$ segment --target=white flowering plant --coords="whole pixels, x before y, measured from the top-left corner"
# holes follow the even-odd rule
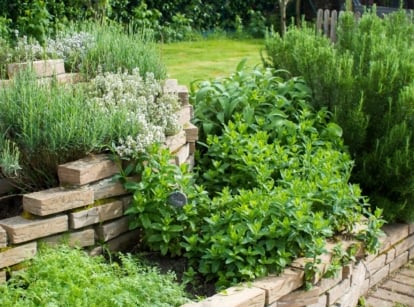
[[[162,143],[165,139],[165,135],[172,135],[178,132],[181,128],[178,123],[178,117],[177,113],[180,108],[180,103],[177,95],[163,92],[161,83],[155,79],[154,74],[150,73],[146,74],[145,79],[141,76],[138,67],[130,73],[127,71],[118,71],[118,73],[101,72],[90,82],[90,94],[92,98],[88,101],[109,115],[119,111],[123,112],[127,111],[127,120],[130,124],[140,127],[140,132],[136,135],[130,135],[121,137],[113,145],[114,151],[122,158],[128,159],[145,152],[146,148],[155,143]]]

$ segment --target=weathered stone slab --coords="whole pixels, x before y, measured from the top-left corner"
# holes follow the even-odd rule
[[[178,116],[178,124],[182,126],[186,125],[185,124],[190,122],[193,117],[193,109],[192,105],[186,105],[182,107],[180,111],[177,112]]]
[[[180,132],[175,135],[171,136],[168,136],[165,141],[163,147],[168,148],[171,153],[175,153],[176,152],[187,142],[186,140],[186,136],[185,131],[181,130]]]
[[[287,269],[279,276],[271,276],[257,279],[253,282],[253,286],[262,289],[266,291],[266,304],[270,304],[276,301],[280,298],[289,293],[301,287],[303,284],[304,271],[300,270]]]
[[[95,243],[95,233],[93,229],[85,229],[85,230],[74,232],[67,233],[60,235],[56,235],[52,236],[42,239],[42,241],[50,245],[66,244],[72,247],[80,247],[93,246]]]
[[[6,271],[2,270],[0,270],[0,284],[6,282]]]
[[[0,224],[6,230],[8,234],[9,242],[15,244],[29,241],[48,236],[54,234],[60,233],[68,230],[68,219],[67,215],[63,215],[50,218],[42,219],[35,219],[31,220],[25,219],[20,216],[0,220]]]
[[[165,79],[164,90],[165,91],[167,91],[174,88],[178,85],[178,80],[176,79],[167,79],[166,81]]]
[[[187,142],[196,142],[198,139],[198,135],[199,131],[197,126],[196,126],[190,122],[189,122],[185,124],[184,123],[183,130],[185,131],[186,139]]]
[[[317,287],[315,287],[310,290],[307,291],[303,290],[297,290],[282,297],[277,301],[277,306],[280,307],[284,306],[295,307],[300,307],[318,303],[319,299],[320,289]]]
[[[3,248],[7,246],[7,233],[5,229],[0,226],[0,248]]]
[[[406,224],[387,224],[382,228],[387,237],[384,242],[381,248],[380,252],[385,249],[388,249],[389,247],[394,245],[399,242],[403,239],[407,237],[409,232],[409,226]]]
[[[36,242],[32,242],[30,243],[14,247],[6,250],[2,252],[0,252],[0,268],[3,268],[15,265],[24,261],[30,259],[34,257],[37,251],[37,244]]]
[[[391,265],[385,265],[385,266],[374,274],[370,276],[370,280],[369,287],[372,287],[381,281],[388,276],[389,272],[389,266]]]
[[[343,272],[339,272],[336,277],[330,278],[323,278],[319,281],[317,285],[320,289],[321,293],[325,292],[338,284],[343,280],[342,273]]]
[[[190,155],[189,149],[189,145],[188,143],[184,145],[175,153],[175,163],[176,165],[180,165],[186,162]]]
[[[409,224],[409,232],[410,236],[412,234],[414,234],[414,223],[410,223],[412,224]]]
[[[184,105],[188,105],[189,103],[189,92],[187,87],[183,85],[179,85],[176,87],[178,96],[183,106]]]
[[[317,258],[320,258],[321,262],[317,264],[316,263],[317,271],[318,273],[315,274],[313,278],[312,283],[315,284],[319,282],[319,281],[325,273],[330,265],[330,263],[332,256],[330,253],[326,253],[321,255]],[[293,268],[300,269],[304,270],[306,263],[314,261],[313,260],[313,258],[297,258],[292,262],[290,266]],[[325,248],[329,251],[333,248],[334,244],[327,243]]]
[[[368,270],[371,275],[373,274],[384,266],[386,261],[387,255],[388,254],[382,254],[380,255],[379,255],[370,262],[366,264]]]
[[[94,200],[97,200],[123,195],[125,195],[129,193],[124,189],[122,184],[118,181],[115,181],[111,178],[107,178],[109,179],[104,179],[96,183],[89,185],[89,186],[93,191],[93,196]]]
[[[120,200],[105,204],[94,207],[77,212],[69,213],[69,223],[71,229],[78,229],[90,225],[114,219],[123,215],[123,202]]]
[[[390,264],[390,273],[391,273],[397,270],[403,266],[408,263],[408,257],[409,253],[410,252],[406,251],[405,252],[396,257]]]
[[[125,212],[129,207],[132,201],[132,196],[126,196],[121,199],[123,206],[123,211]]]
[[[189,142],[190,150],[190,154],[191,154],[195,153],[196,149],[196,143],[194,142]]]
[[[401,242],[396,245],[395,244],[396,256],[397,256],[404,252],[408,250],[412,247],[414,246],[414,235],[411,235]]]
[[[318,300],[319,301],[313,304],[307,305],[307,307],[326,307],[327,305],[327,296],[328,295],[324,294],[320,296],[319,296]]]
[[[97,246],[95,247],[94,247],[90,250],[88,251],[88,255],[92,257],[102,255],[104,250],[102,246]]]
[[[108,155],[104,154],[90,156],[76,161],[75,161],[64,164],[58,166],[58,172],[59,180],[61,184],[65,184],[82,185],[100,180],[101,179],[109,177],[119,172],[119,169],[115,162],[111,161]]]
[[[350,289],[351,284],[350,279],[346,279],[344,280],[334,287],[327,292],[328,302],[328,306],[332,305],[333,304],[345,293]]]
[[[382,283],[381,288],[388,290],[392,292],[398,292],[402,294],[409,295],[413,296],[413,286],[408,284],[401,283],[394,280],[388,280],[383,284]]]
[[[355,265],[353,269],[353,273],[351,281],[351,288],[338,299],[336,303],[338,306],[345,307],[353,307],[357,306],[358,300],[361,295],[362,295],[361,290],[365,280],[365,272],[366,270],[364,264],[361,262]]]
[[[65,73],[64,63],[63,59],[53,59],[51,60],[40,60],[31,62],[19,63],[12,63],[7,65],[8,74],[9,78],[13,78],[19,71],[31,68],[37,77],[48,77]]]
[[[124,251],[129,249],[137,245],[140,241],[140,231],[138,230],[134,230],[125,233],[111,240],[106,243],[107,248],[111,251]]]
[[[386,263],[387,264],[388,264],[395,259],[396,255],[395,250],[395,248],[391,248],[387,251],[386,256],[387,254]]]
[[[74,189],[59,187],[23,195],[23,209],[31,213],[40,216],[45,216],[62,212],[85,206],[94,203],[94,191],[85,187]]]
[[[222,292],[197,303],[190,303],[183,305],[186,307],[228,307],[232,306],[236,307],[261,307],[265,306],[265,291],[261,289],[253,287],[250,288],[245,286],[237,286],[226,289]]]
[[[110,222],[97,226],[96,231],[97,236],[100,241],[105,242],[110,240],[128,231],[129,229],[129,217],[126,216],[121,218],[114,221]]]
[[[195,158],[194,154],[190,154],[185,162],[187,165],[188,163],[188,170],[191,171],[194,169],[195,165]]]

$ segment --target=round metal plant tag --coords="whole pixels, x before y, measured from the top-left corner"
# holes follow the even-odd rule
[[[175,191],[170,194],[169,195],[167,200],[169,204],[175,207],[181,208],[182,207],[186,204],[187,204],[187,197],[183,192],[179,191]]]

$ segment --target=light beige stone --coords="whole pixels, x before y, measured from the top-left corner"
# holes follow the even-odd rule
[[[175,153],[176,152],[185,144],[186,144],[186,136],[185,131],[181,130],[180,132],[174,135],[170,136],[167,137],[164,143],[164,147],[169,149],[171,153]]]
[[[320,289],[321,293],[325,292],[338,284],[343,280],[342,273],[343,272],[339,272],[337,275],[332,278],[323,278],[319,281],[317,285]]]
[[[123,215],[123,202],[120,200],[115,201],[104,204],[87,209],[81,211],[75,212],[69,214],[69,224],[71,229],[77,229],[94,224],[106,221],[120,217]]]
[[[266,303],[270,304],[276,301],[281,297],[301,287],[303,284],[304,273],[303,270],[285,269],[283,273],[279,276],[271,276],[260,278],[254,281],[253,284],[254,287],[260,288],[266,291]]]
[[[408,250],[412,247],[414,246],[414,235],[411,235],[399,243],[395,245],[396,255],[397,256]]]
[[[140,231],[138,230],[134,230],[125,233],[107,242],[106,243],[107,248],[111,251],[126,251],[140,243]]]
[[[16,244],[33,240],[45,237],[54,234],[60,233],[68,230],[68,219],[67,215],[62,215],[49,218],[41,219],[35,219],[29,220],[24,218],[20,216],[13,217],[1,220],[0,225],[7,230],[10,243]]]
[[[387,238],[383,244],[383,248],[387,248],[388,249],[387,245],[392,246],[399,242],[408,236],[409,230],[409,226],[406,224],[388,224],[384,226],[383,225],[383,230],[387,236]]]
[[[307,305],[307,307],[326,307],[327,305],[327,296],[326,294],[322,294],[321,297],[320,295],[317,302],[313,304]]]
[[[77,73],[66,73],[62,74],[56,75],[56,78],[59,83],[64,83],[62,84],[69,83],[76,83],[84,81],[84,79],[81,74]]]
[[[387,256],[387,254],[380,254],[372,261],[366,264],[368,270],[371,275],[373,274],[383,267],[385,264]]]
[[[165,92],[176,87],[178,84],[178,80],[176,79],[167,79],[166,81],[165,79],[164,88],[164,92]]]
[[[108,155],[104,154],[98,155],[92,155],[79,160],[60,165],[58,167],[58,172],[59,180],[61,184],[65,184],[82,185],[100,180],[101,179],[109,177],[119,172],[119,169],[115,162],[111,161]]]
[[[410,252],[406,251],[405,252],[396,257],[390,264],[390,273],[391,273],[397,270],[403,266],[408,263],[408,259],[409,253]]]
[[[100,225],[96,227],[96,232],[97,236],[100,241],[105,242],[110,240],[128,231],[129,229],[129,217],[126,216],[119,219]]]
[[[7,233],[5,229],[0,226],[0,248],[2,248],[6,247],[8,242],[7,237]]]
[[[175,88],[177,88],[177,93],[180,100],[183,106],[184,105],[188,105],[189,103],[189,92],[187,87],[182,85],[179,85]]]
[[[50,245],[66,244],[72,247],[82,247],[93,246],[95,243],[95,232],[91,227],[90,229],[86,229],[79,231],[61,234],[62,235],[56,235],[44,238],[41,241]]]
[[[252,287],[242,286],[235,286],[227,289],[219,293],[200,302],[194,303],[189,303],[184,306],[188,307],[261,307],[265,306],[265,294],[264,290],[258,288]]]
[[[190,155],[189,149],[189,145],[188,143],[184,145],[175,153],[175,163],[176,165],[180,165],[186,162]]]
[[[326,272],[330,265],[330,263],[332,256],[329,252],[333,247],[335,245],[328,243],[327,242],[326,247],[328,253],[323,254],[317,257],[320,259],[320,263],[316,264],[317,269],[317,273],[313,276],[312,284],[317,284],[322,277]],[[306,263],[311,262],[313,262],[313,258],[298,258],[292,262],[290,266],[293,268],[301,269],[304,270]]]
[[[294,307],[300,307],[318,303],[319,300],[320,290],[318,287],[313,287],[312,289],[305,291],[307,290],[297,290],[286,295],[277,300],[277,306],[279,307],[285,306]]]
[[[353,307],[357,306],[358,300],[361,295],[362,295],[361,290],[363,286],[365,279],[365,275],[366,269],[363,263],[359,262],[358,264],[354,265],[353,269],[353,273],[351,281],[351,285],[350,289],[339,298],[336,303],[342,307]]]
[[[386,265],[381,269],[376,272],[376,273],[371,275],[370,278],[370,282],[369,287],[372,287],[381,281],[388,276],[389,272],[389,270],[390,264]]]
[[[2,270],[0,270],[0,284],[4,283],[5,281],[6,283],[6,271]]]
[[[190,122],[193,117],[193,109],[192,105],[184,105],[186,106],[182,106],[181,110],[177,112],[178,116],[178,124],[182,126],[186,125],[185,124]]]
[[[23,209],[31,213],[40,216],[45,216],[62,212],[81,207],[86,206],[93,203],[93,190],[85,187],[74,189],[59,187],[23,195]]]
[[[342,281],[337,285],[331,289],[327,292],[328,301],[328,305],[332,305],[333,304],[345,293],[350,289],[351,285],[350,279],[346,279]]]
[[[190,154],[185,162],[188,166],[188,170],[191,171],[194,169],[195,165],[195,158],[194,154]]]
[[[103,250],[104,250],[102,246],[98,246],[94,247],[88,251],[88,255],[92,257],[98,256],[103,254]]]
[[[3,268],[15,265],[24,261],[32,258],[36,255],[37,249],[37,244],[36,242],[32,242],[26,244],[14,247],[13,247],[2,252],[0,252],[0,268]]]
[[[412,247],[409,251],[409,260],[410,260],[414,259],[414,247]]]
[[[386,260],[386,264],[388,264],[395,259],[396,255],[395,248],[393,248],[393,247],[389,249],[386,254],[387,256]]]
[[[350,264],[344,265],[342,269],[342,279],[344,279],[351,278],[352,276],[353,269],[353,265],[351,262]]]
[[[183,128],[185,132],[187,142],[195,142],[198,140],[198,136],[199,130],[198,132],[198,127],[191,123],[192,122],[187,122],[189,123],[184,124]]]
[[[196,150],[196,143],[194,142],[189,142],[190,150],[190,154],[194,154]]]
[[[98,200],[102,199],[107,198],[124,195],[128,194],[128,192],[124,189],[122,184],[118,181],[114,181],[113,179],[109,178],[100,181],[96,183],[94,183],[88,186],[93,190],[93,197],[95,201]]]
[[[55,75],[64,74],[65,72],[64,63],[63,59],[54,59],[50,60],[40,60],[31,62],[19,63],[12,63],[7,65],[8,74],[9,78],[13,78],[19,71],[27,69],[31,69],[35,73],[37,77],[49,77]]]

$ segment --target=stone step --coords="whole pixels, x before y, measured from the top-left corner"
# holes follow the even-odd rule
[[[14,247],[11,248],[4,251],[0,252],[0,268],[3,268],[15,265],[24,261],[32,258],[36,255],[37,251],[37,244],[36,242],[33,242]]]
[[[1,220],[0,221],[0,225],[6,230],[8,235],[9,243],[16,244],[33,240],[40,238],[46,237],[50,235],[59,233],[64,232],[68,230],[68,215],[62,215],[54,217],[39,219],[26,219],[20,216],[13,217]]]
[[[119,172],[119,168],[114,162],[110,160],[109,155],[105,154],[100,154],[91,156],[75,161],[64,164],[58,166],[58,174],[59,180],[61,184],[82,185],[97,181],[105,178],[110,177]]]
[[[129,229],[129,217],[126,216],[119,219],[97,226],[96,230],[97,238],[102,242],[106,242],[122,234],[127,232]]]
[[[73,189],[59,187],[23,195],[23,209],[37,216],[45,216],[62,212],[86,206],[94,202],[94,192],[92,189],[85,187]]]

